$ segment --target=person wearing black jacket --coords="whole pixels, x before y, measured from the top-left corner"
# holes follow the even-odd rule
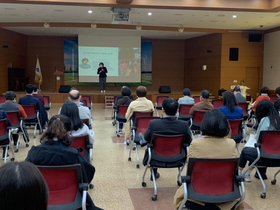
[[[71,132],[72,126],[71,120],[66,116],[62,115],[54,115],[50,120],[47,129],[40,139],[41,145],[37,146],[33,146],[28,153],[26,160],[36,165],[65,165],[80,164],[82,169],[83,182],[87,183],[91,182],[95,174],[95,170],[94,166],[83,157],[81,155],[78,149],[70,147],[71,141],[69,134]],[[95,206],[90,196],[87,194],[86,202],[86,206],[87,210],[101,210],[101,208]]]
[[[106,91],[106,85],[107,69],[108,68],[104,67],[104,63],[100,62],[102,63],[99,63],[99,67],[97,71],[97,74],[99,74],[99,79],[100,89],[101,93],[105,93]]]
[[[275,92],[277,96],[278,97],[274,103],[275,110],[276,109],[279,113],[280,115],[280,87],[277,87],[275,90]]]

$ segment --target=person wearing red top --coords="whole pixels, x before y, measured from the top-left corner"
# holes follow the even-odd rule
[[[258,97],[254,103],[253,103],[252,107],[252,111],[254,111],[255,113],[257,105],[261,100],[266,99],[270,100],[270,97],[268,96],[269,88],[265,86],[261,88],[260,91],[260,96],[258,96]]]

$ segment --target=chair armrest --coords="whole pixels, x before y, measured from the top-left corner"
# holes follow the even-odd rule
[[[148,143],[147,146],[147,148],[152,148],[153,146],[153,144],[152,143]]]
[[[83,183],[79,184],[79,190],[84,191],[88,191],[88,183]]]
[[[238,182],[244,182],[244,176],[242,175],[236,175],[235,177]]]
[[[87,147],[87,149],[92,149],[93,147],[93,145],[92,144],[88,144]]]
[[[261,144],[259,143],[255,143],[254,146],[256,148],[261,148]]]
[[[190,183],[190,176],[181,176],[182,183]]]

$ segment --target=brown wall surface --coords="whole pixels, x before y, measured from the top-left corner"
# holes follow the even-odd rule
[[[185,49],[186,67],[185,71],[186,77],[186,82],[185,87],[189,88],[193,91],[200,91],[204,89],[208,90],[217,97],[217,92],[220,88],[220,79],[221,75],[220,74],[221,64],[222,34],[213,34],[185,40]],[[205,71],[201,69],[202,64],[207,66],[207,68]]]
[[[249,68],[259,69],[258,76],[258,80],[255,81],[258,87],[257,90],[252,90],[254,92],[248,91],[255,100],[256,93],[262,85],[263,63],[263,53],[264,47],[263,42],[248,42],[248,33],[228,33],[222,35],[222,44],[221,67],[221,75],[220,86],[230,91],[230,86],[235,85],[239,85],[241,80],[245,81],[243,85],[247,85],[248,87],[249,78],[247,78],[247,84],[246,83],[246,69]],[[229,61],[229,48],[239,48],[239,57],[238,61]],[[237,83],[234,83],[233,80],[237,80]],[[252,77],[258,75],[251,75]]]
[[[8,87],[8,70],[7,65],[8,63],[12,63],[12,67],[15,68],[26,68],[27,66],[27,36],[25,35],[14,32],[1,28],[0,29],[0,79],[1,77],[0,88],[1,94],[7,91]],[[3,46],[8,46],[8,48],[3,48]],[[25,74],[27,75],[26,71]]]

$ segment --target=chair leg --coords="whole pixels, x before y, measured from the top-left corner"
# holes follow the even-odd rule
[[[133,148],[133,144],[131,142],[130,147],[129,155],[128,160],[129,161],[131,161],[131,155]]]
[[[34,138],[36,138],[37,125],[37,124],[36,122],[34,129],[33,139]]]
[[[136,143],[134,143],[134,146],[136,154],[136,168],[140,168],[140,162],[139,157],[138,148]]]
[[[259,171],[257,166],[255,166],[255,168],[261,182],[263,189],[263,191],[260,196],[262,198],[266,198],[266,186]]]
[[[20,139],[20,135],[18,133],[18,137],[15,151],[17,153],[19,149]]]
[[[152,196],[152,200],[155,201],[157,200],[157,188],[156,181],[156,177],[154,173],[154,171],[152,167],[150,167],[150,169],[153,181],[154,191],[154,195]]]
[[[276,181],[276,177],[280,172],[280,170],[279,170],[274,174],[274,178],[271,182],[272,185],[275,185],[277,180]]]
[[[143,176],[142,177],[142,187],[146,187],[145,177],[147,170],[149,167],[150,166],[146,165]]]

